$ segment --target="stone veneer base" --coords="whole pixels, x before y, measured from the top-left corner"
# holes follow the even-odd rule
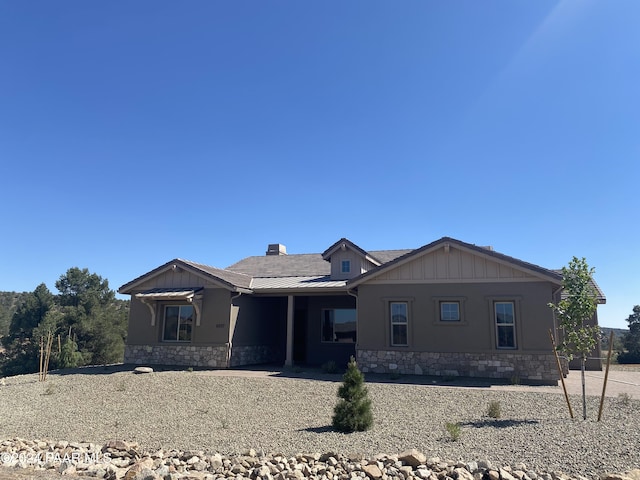
[[[425,375],[459,377],[494,378],[529,381],[556,385],[559,379],[555,358],[553,354],[502,353],[461,353],[424,352],[377,350],[357,350],[357,357],[358,365],[363,372]]]
[[[268,345],[254,345],[250,346],[233,346],[231,350],[231,359],[230,366],[232,367],[248,365],[252,365],[270,363],[275,363],[278,359],[278,352],[276,348]]]
[[[230,345],[214,346],[198,346],[187,344],[178,344],[176,345],[125,345],[124,363],[137,364],[166,365],[179,365],[204,367],[223,368],[275,362],[278,358],[276,349],[270,346],[259,345],[255,346],[231,346],[231,359],[227,362]]]
[[[175,345],[125,345],[124,363],[159,365],[178,365],[223,368],[227,368],[228,349],[228,345],[214,346],[198,346],[187,344],[179,344]]]

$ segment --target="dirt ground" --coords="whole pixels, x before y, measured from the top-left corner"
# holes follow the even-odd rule
[[[550,392],[562,394],[562,386],[541,386],[507,385],[488,382],[484,384],[475,380],[461,379],[442,382],[431,378],[408,376],[392,379],[383,375],[368,375],[367,381],[378,381],[404,383],[422,383],[427,386],[436,388],[440,386],[464,388],[472,384],[474,388],[481,388],[501,390]],[[608,375],[605,396],[610,397],[617,397],[626,395],[634,399],[640,399],[640,365],[612,365]],[[199,372],[205,375],[236,376],[249,377],[272,377],[285,376],[305,378],[315,378],[321,380],[340,381],[341,375],[332,375],[324,374],[316,370],[302,371],[265,368],[260,369],[208,370]],[[56,472],[38,470],[9,468],[0,466],[0,480],[59,480],[64,477]],[[601,396],[605,374],[604,371],[587,371],[585,381],[586,393],[590,396]],[[572,370],[564,381],[569,395],[581,395],[582,387],[580,371]],[[84,479],[91,477],[74,477]]]

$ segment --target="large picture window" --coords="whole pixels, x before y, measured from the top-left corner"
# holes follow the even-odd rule
[[[516,343],[515,320],[515,306],[513,302],[494,302],[495,321],[496,329],[496,340],[497,348],[514,349],[517,347]]]
[[[391,345],[396,346],[404,346],[408,345],[408,302],[390,302],[391,336]]]
[[[322,329],[321,336],[322,342],[331,342],[352,343],[356,343],[356,309],[322,309]]]
[[[164,341],[179,341],[188,342],[192,340],[192,332],[194,320],[194,309],[192,305],[170,305],[165,307],[163,338]]]

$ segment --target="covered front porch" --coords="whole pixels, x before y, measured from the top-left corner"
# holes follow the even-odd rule
[[[328,295],[316,294],[293,294],[284,296],[268,295],[258,295],[248,296],[238,303],[238,314],[235,329],[236,333],[232,338],[232,360],[236,349],[248,347],[241,338],[247,330],[248,323],[253,323],[254,339],[265,345],[272,345],[279,352],[273,360],[286,366],[320,366],[333,360],[338,366],[346,365],[352,355],[355,356],[355,348],[357,339],[356,298],[345,293]],[[245,319],[247,324],[243,325]]]

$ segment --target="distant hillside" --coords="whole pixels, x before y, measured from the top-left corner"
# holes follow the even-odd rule
[[[609,349],[608,343],[611,332],[615,333],[614,334],[614,349],[618,350],[622,348],[622,340],[624,336],[628,331],[627,329],[613,328],[605,327],[601,327],[602,332],[602,336],[601,347],[603,351]]]
[[[12,317],[17,307],[28,293],[29,292],[0,292],[0,337],[7,334]]]

